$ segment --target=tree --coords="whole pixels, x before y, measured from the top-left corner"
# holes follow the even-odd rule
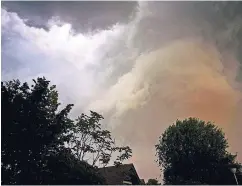
[[[240,166],[235,161],[236,155],[233,155],[227,152],[228,143],[221,129],[220,129],[210,122],[205,123],[205,122],[195,118],[190,118],[182,121],[178,120],[165,131],[159,139],[159,142],[156,146],[158,164],[163,167],[164,177],[164,183],[167,184],[234,184],[235,182],[234,178],[229,169],[229,165]]]
[[[47,167],[48,169],[43,172],[42,175],[43,175],[42,184],[49,185],[94,185],[92,184],[98,185],[102,184],[105,182],[104,178],[100,175],[99,174],[97,168],[94,167],[88,164],[87,162],[78,160],[72,153],[67,150],[65,151],[67,152],[62,152],[57,154],[54,156],[50,156],[47,160]]]
[[[90,168],[84,168],[83,163],[76,159],[70,153],[64,144],[69,142],[71,135],[70,135],[73,124],[72,120],[67,117],[73,105],[71,103],[62,109],[59,108],[60,104],[58,101],[58,93],[55,86],[51,86],[49,81],[44,78],[38,78],[31,87],[26,83],[21,84],[19,80],[15,80],[1,83],[2,109],[2,184],[46,184],[53,183],[60,184],[67,183],[66,179],[76,184],[97,183],[94,179],[82,182],[84,177],[87,179],[97,171]],[[57,163],[54,166],[53,162]]]
[[[158,181],[157,179],[149,179],[147,183],[145,184],[148,185],[161,185]]]
[[[90,111],[90,116],[83,114],[77,118],[73,126],[71,135],[72,135],[71,142],[70,140],[69,146],[72,150],[76,157],[82,161],[87,161],[93,166],[100,165],[104,167],[110,162],[112,155],[116,152],[119,154],[114,162],[115,165],[119,165],[125,160],[131,157],[132,151],[128,146],[123,147],[119,147],[115,144],[115,140],[112,137],[110,131],[102,129],[100,121],[104,118],[99,114],[95,112]]]

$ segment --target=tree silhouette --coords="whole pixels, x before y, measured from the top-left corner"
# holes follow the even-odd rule
[[[88,166],[85,162],[81,162],[73,156],[69,150],[63,145],[71,139],[70,131],[73,125],[73,121],[67,117],[73,105],[71,103],[60,110],[58,99],[58,93],[55,86],[51,86],[49,81],[44,78],[39,78],[34,80],[34,84],[30,86],[26,83],[21,84],[19,80],[15,80],[1,83],[2,109],[2,169],[2,184],[90,184],[97,184],[101,182],[94,167]]]
[[[159,165],[163,167],[164,173],[164,183],[167,184],[236,184],[233,175],[230,171],[229,166],[240,166],[235,161],[236,155],[233,155],[227,152],[228,143],[221,129],[220,129],[210,122],[205,123],[205,122],[195,118],[190,118],[182,121],[178,120],[165,131],[160,138],[159,142],[156,146],[158,161]]]
[[[103,129],[100,122],[103,118],[101,115],[95,112],[91,111],[90,116],[83,114],[77,118],[73,126],[72,135],[69,145],[76,157],[82,161],[88,161],[93,167],[98,165],[104,167],[109,163],[114,152],[118,152],[115,154],[119,154],[114,162],[116,165],[120,164],[125,160],[131,157],[132,151],[129,146],[122,146],[120,147],[116,145],[115,141],[112,137],[110,131]]]

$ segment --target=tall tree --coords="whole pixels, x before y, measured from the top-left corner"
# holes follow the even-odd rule
[[[61,177],[55,176],[55,183],[61,183],[56,179],[68,179],[68,177],[75,169],[75,175],[71,183],[82,184],[77,174],[78,171],[80,176],[85,177],[84,173],[79,172],[84,170],[77,169],[77,167],[84,167],[78,164],[73,168],[69,157],[71,157],[72,161],[77,162],[71,155],[69,151],[69,155],[64,145],[70,140],[70,130],[74,122],[67,117],[73,105],[70,104],[62,109],[59,108],[58,93],[55,88],[55,86],[51,86],[49,81],[44,78],[38,78],[37,80],[33,80],[34,84],[30,86],[26,83],[21,84],[19,80],[15,80],[1,83],[1,92],[2,100],[1,104],[2,110],[2,146],[1,150],[2,156],[2,184],[37,184],[48,183],[57,172],[56,172],[50,161],[54,161],[59,163],[55,165],[60,170],[67,171],[63,172]],[[62,160],[68,160],[64,164]],[[54,183],[52,179],[51,183]]]
[[[114,162],[116,165],[120,164],[125,160],[131,157],[132,151],[129,146],[120,147],[116,145],[115,141],[112,137],[110,131],[103,129],[100,122],[104,118],[99,114],[95,112],[90,111],[90,116],[83,114],[77,118],[75,124],[74,122],[72,133],[71,132],[72,137],[69,146],[71,147],[72,151],[76,156],[76,157],[82,161],[87,161],[93,166],[106,166],[110,162],[112,155],[116,154],[117,156]]]
[[[165,131],[160,138],[156,148],[159,166],[163,166],[164,178],[164,183],[167,184],[234,184],[235,182],[233,175],[229,169],[232,166],[240,166],[235,161],[236,155],[231,154],[227,151],[228,143],[221,129],[220,129],[210,122],[205,123],[205,122],[195,118],[190,118],[182,121],[178,120]]]

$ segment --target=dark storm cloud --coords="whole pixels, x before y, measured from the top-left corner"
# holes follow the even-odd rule
[[[42,27],[46,28],[47,21],[53,17],[58,17],[62,21],[67,22],[72,24],[73,28],[79,31],[85,32],[89,30],[101,29],[105,29],[117,23],[117,22],[122,23],[128,22],[131,14],[137,4],[136,2],[126,2],[118,1],[114,2],[86,1],[27,1],[16,1],[18,2],[10,1],[6,1],[1,4],[6,10],[18,13],[21,18],[28,19],[28,24],[37,27]]]

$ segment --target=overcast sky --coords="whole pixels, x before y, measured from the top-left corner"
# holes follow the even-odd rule
[[[242,161],[242,151],[240,144],[242,133],[241,118],[242,106],[242,85],[241,81],[242,47],[242,9],[241,2],[95,2],[2,2],[2,80],[9,80],[18,78],[22,81],[27,81],[40,76],[44,76],[57,86],[62,104],[72,103],[76,104],[71,115],[74,117],[91,109],[99,112],[104,115],[106,126],[111,129],[115,137],[123,144],[130,145],[133,150],[133,156],[130,161],[134,163],[141,178],[145,179],[159,177],[160,172],[155,161],[154,147],[163,131],[177,119],[182,119],[190,116],[213,121],[225,131],[231,145],[231,152],[239,152],[239,160]]]

